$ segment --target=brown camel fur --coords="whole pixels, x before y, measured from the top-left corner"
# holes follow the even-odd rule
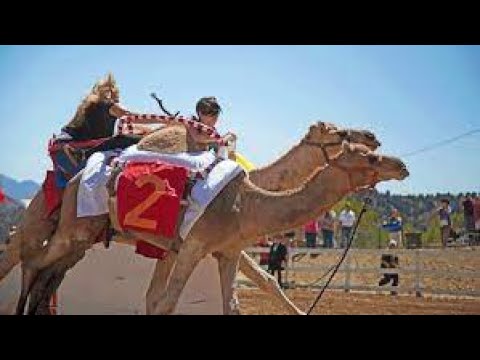
[[[351,147],[345,143],[343,153],[323,169],[319,168],[311,178],[299,189],[282,193],[271,193],[258,188],[242,175],[230,183],[210,205],[203,216],[196,224],[187,238],[181,245],[177,258],[166,288],[159,302],[156,313],[169,313],[173,310],[179,295],[196,264],[208,253],[213,253],[219,261],[224,299],[232,299],[232,285],[237,269],[238,259],[242,249],[252,243],[257,237],[278,232],[298,226],[321,213],[325,208],[331,206],[348,193],[367,185],[374,185],[378,182],[393,179],[401,180],[408,175],[405,165],[397,158],[383,157],[372,153],[364,146]],[[74,182],[66,188],[65,197],[72,200],[64,203],[59,227],[45,256],[29,265],[30,275],[42,269],[71,252],[75,253],[77,249],[83,249],[91,245],[91,240],[101,229],[101,217],[96,217],[89,220],[75,218],[75,200],[76,186]],[[135,232],[134,236],[168,249],[171,245],[171,241]],[[224,310],[228,313],[230,304]],[[349,169],[356,172],[349,173]]]
[[[339,144],[341,140],[346,139],[356,142],[363,143],[373,149],[380,145],[373,134],[367,131],[337,128],[332,124],[319,122],[311,127],[308,133],[300,144],[291,149],[288,153],[272,164],[265,168],[255,170],[250,173],[251,179],[255,184],[270,190],[283,190],[298,184],[308,176],[316,167],[325,163],[325,157],[320,145],[323,145],[330,157],[339,150]],[[4,253],[0,259],[0,281],[20,260],[20,244],[27,253],[26,257],[30,258],[30,251],[39,251],[45,239],[48,239],[56,227],[56,221],[44,220],[42,208],[45,206],[42,192],[39,192],[32,202],[25,215],[24,219],[8,249]],[[184,128],[176,126],[166,131],[158,131],[144,138],[138,145],[140,149],[171,153],[188,150],[196,150],[191,138],[184,136]],[[243,259],[246,254],[242,254],[240,266],[242,271],[255,282],[262,281],[259,286],[280,298],[287,299],[272,276],[260,268],[252,270],[252,259]],[[31,231],[29,224],[35,224],[40,231]],[[161,262],[158,262],[156,271],[161,271]]]

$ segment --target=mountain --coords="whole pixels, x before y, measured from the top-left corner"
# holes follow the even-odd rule
[[[33,197],[40,187],[40,185],[35,182],[30,180],[22,181],[18,181],[7,176],[0,174],[0,186],[4,190],[5,194],[12,198],[19,200],[24,199],[30,199]]]
[[[6,201],[0,204],[0,244],[4,244],[13,225],[17,224],[20,220],[25,210],[25,206],[22,202],[12,198],[6,195]]]

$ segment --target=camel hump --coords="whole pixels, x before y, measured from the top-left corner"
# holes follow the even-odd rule
[[[178,125],[172,125],[164,127],[144,137],[137,145],[139,150],[155,151],[161,153],[176,153],[189,151],[188,138],[189,136],[186,127],[178,123]]]

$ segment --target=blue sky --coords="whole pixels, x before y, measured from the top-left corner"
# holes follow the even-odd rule
[[[219,129],[221,133],[231,130],[239,135],[238,150],[258,166],[266,165],[285,152],[305,134],[310,124],[318,120],[329,121],[342,126],[369,129],[382,141],[380,152],[390,155],[399,155],[480,127],[480,46],[161,46],[40,46],[0,46],[0,120],[3,144],[0,156],[0,172],[20,180],[31,179],[41,183],[45,172],[51,165],[46,150],[47,140],[72,117],[78,104],[97,79],[112,70],[120,87],[122,103],[134,111],[150,113],[158,111],[156,103],[148,96],[153,91],[163,98],[167,107],[186,115],[192,114],[196,100],[203,96],[215,95],[224,108]],[[396,193],[459,192],[480,191],[480,132],[449,145],[404,159],[412,175],[402,182],[394,181],[377,185],[378,190]]]

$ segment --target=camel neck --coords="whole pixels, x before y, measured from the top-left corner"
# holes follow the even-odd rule
[[[276,233],[299,227],[311,220],[316,218],[329,209],[356,187],[366,185],[368,180],[368,173],[359,171],[350,175],[343,170],[327,164],[323,169],[319,169],[310,179],[297,189],[277,193],[267,192],[260,189],[245,192],[242,207],[242,232],[245,237],[252,238]]]
[[[272,191],[282,191],[296,187],[305,179],[314,172],[316,168],[322,166],[326,163],[324,155],[320,147],[312,146],[301,143],[293,147],[293,148],[279,159],[266,167],[254,170],[249,173],[249,177],[252,182],[260,188]]]

